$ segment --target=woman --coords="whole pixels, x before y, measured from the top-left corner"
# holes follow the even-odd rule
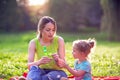
[[[30,69],[28,74],[27,76],[27,80],[59,80],[63,77],[67,77],[67,76],[64,71],[62,71],[60,67],[62,66],[58,65],[57,64],[57,60],[56,60],[52,57],[56,57],[57,56],[53,54],[56,53],[59,55],[59,59],[60,59],[64,60],[65,54],[65,50],[64,41],[62,37],[58,36],[56,36],[56,32],[57,28],[56,23],[54,19],[48,16],[45,16],[41,18],[38,24],[38,33],[37,37],[31,40],[29,44],[28,53],[28,65],[29,69]],[[37,60],[35,62],[35,52],[37,56]]]

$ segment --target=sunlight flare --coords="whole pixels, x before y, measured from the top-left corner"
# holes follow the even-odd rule
[[[31,6],[35,6],[40,5],[41,6],[45,4],[48,0],[29,0],[29,5]]]

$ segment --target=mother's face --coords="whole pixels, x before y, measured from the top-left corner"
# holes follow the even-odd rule
[[[48,22],[42,30],[41,29],[42,38],[49,39],[51,40],[51,38],[52,40],[56,31],[55,26],[55,25],[50,22],[49,23]]]

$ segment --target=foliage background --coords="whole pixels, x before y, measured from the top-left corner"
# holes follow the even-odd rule
[[[118,42],[110,42],[106,40],[106,35],[105,35],[102,33],[93,33],[89,34],[81,33],[59,33],[57,34],[63,37],[65,41],[66,53],[66,60],[71,67],[73,67],[74,60],[71,53],[72,51],[72,41],[76,40],[77,39],[82,39],[95,38],[97,42],[96,48],[93,54],[92,52],[90,56],[90,61],[92,65],[92,75],[95,76],[120,76],[120,54],[119,56],[120,48],[120,43]],[[29,41],[35,37],[36,35],[36,33],[32,31],[33,32],[19,33],[13,33],[7,34],[4,33],[0,34],[0,69],[0,78],[4,78],[2,79],[7,80],[11,77],[16,76],[21,76],[23,73],[28,71],[27,66],[27,50]],[[71,75],[67,70],[66,73],[69,75],[67,76],[71,76]]]

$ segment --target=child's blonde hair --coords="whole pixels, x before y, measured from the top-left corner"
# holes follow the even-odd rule
[[[95,39],[90,39],[86,40],[75,40],[73,43],[73,47],[74,47],[80,52],[82,52],[86,54],[87,55],[90,53],[92,48],[95,47],[96,43]]]

